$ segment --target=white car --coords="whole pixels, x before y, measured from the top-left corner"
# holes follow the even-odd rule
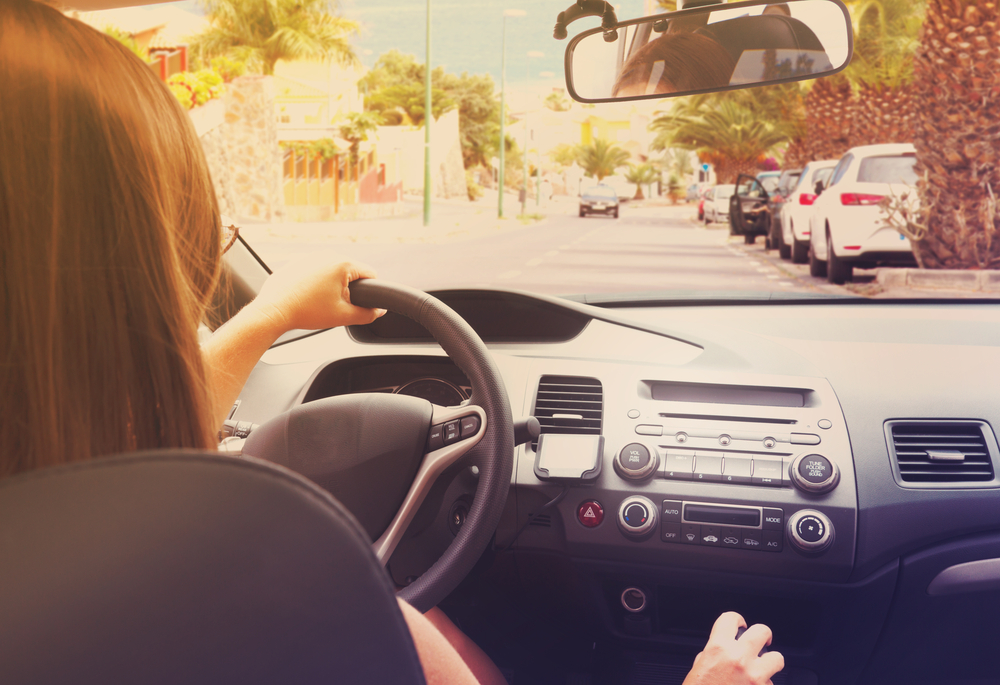
[[[709,189],[705,197],[704,208],[704,221],[706,225],[715,222],[728,221],[729,213],[729,201],[735,190],[735,184],[720,184]]]
[[[817,185],[821,184],[825,187],[838,160],[822,160],[810,162],[804,167],[796,185],[783,205],[780,216],[782,240],[778,248],[782,259],[791,259],[793,263],[801,264],[807,262],[810,237],[809,220],[814,210],[813,204],[818,197]]]
[[[809,259],[811,276],[826,276],[831,283],[841,284],[851,279],[854,267],[867,268],[884,265],[915,265],[909,239],[885,223],[883,210],[878,204],[887,196],[899,197],[908,193],[911,201],[915,203],[915,188],[917,180],[915,149],[912,144],[882,144],[852,148],[839,161],[833,171],[829,185],[814,203],[814,211],[810,220],[810,240]]]

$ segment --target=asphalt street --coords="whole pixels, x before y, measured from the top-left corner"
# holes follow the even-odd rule
[[[807,268],[778,260],[776,252],[764,252],[762,237],[752,246],[744,245],[741,238],[731,238],[724,224],[705,227],[694,220],[694,206],[622,206],[620,219],[575,216],[575,204],[552,208],[543,220],[525,225],[515,219],[497,220],[492,206],[435,205],[433,224],[426,230],[415,217],[309,225],[287,224],[244,226],[243,235],[273,269],[293,258],[327,250],[341,257],[371,264],[382,277],[426,290],[461,287],[503,287],[553,295],[591,293],[679,291],[716,291],[847,294],[845,290],[809,276]]]

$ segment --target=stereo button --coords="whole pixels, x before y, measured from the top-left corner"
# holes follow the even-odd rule
[[[704,453],[700,452],[695,454],[695,465],[693,479],[697,481],[713,481],[717,482],[722,480],[722,474],[723,458],[720,454]]]
[[[725,483],[742,484],[747,484],[751,483],[752,463],[751,459],[741,455],[737,455],[726,453],[724,460],[724,465],[722,481]]]
[[[753,458],[753,473],[751,482],[758,485],[781,486],[783,481],[783,463],[781,459],[758,457]]]
[[[783,511],[782,509],[772,508],[763,508],[763,530],[783,530],[784,526]]]
[[[681,479],[688,480],[692,479],[692,475],[694,463],[694,452],[671,452],[667,451],[665,459],[664,477],[671,479]]]
[[[742,543],[743,549],[762,550],[762,531],[758,529],[743,529],[741,537]]]

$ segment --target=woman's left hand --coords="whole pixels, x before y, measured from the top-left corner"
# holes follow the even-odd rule
[[[385,310],[356,307],[350,303],[349,284],[354,280],[377,277],[375,271],[370,266],[349,262],[340,262],[327,255],[289,263],[276,271],[268,278],[252,305],[263,315],[271,319],[281,332],[296,329],[315,330],[347,325],[368,324],[383,314]]]

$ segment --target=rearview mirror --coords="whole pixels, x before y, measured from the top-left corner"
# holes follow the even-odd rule
[[[781,2],[754,0],[747,2],[711,5],[621,22],[613,30],[593,29],[576,36],[568,45],[565,59],[568,93],[580,102],[601,102],[658,98],[734,89],[764,84],[803,80],[836,73],[849,64],[853,49],[853,34],[848,11],[840,0],[788,0]]]

